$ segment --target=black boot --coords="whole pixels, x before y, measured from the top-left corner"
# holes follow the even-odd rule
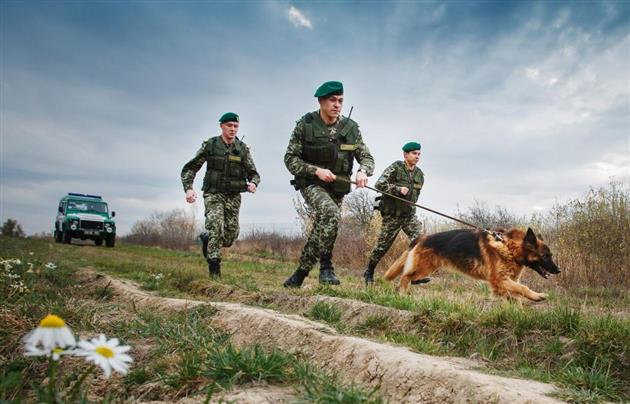
[[[205,259],[206,258],[207,260],[207,248],[209,240],[209,237],[207,232],[202,232],[199,236],[200,239],[202,243],[202,253]]]
[[[340,283],[335,274],[333,266],[331,261],[332,257],[332,253],[328,253],[320,255],[320,264],[319,283],[322,284],[335,285],[339,285]]]
[[[374,263],[370,261],[363,275],[366,285],[368,285],[374,283],[374,272],[377,265],[377,263]]]
[[[413,285],[425,284],[431,281],[431,278],[427,277],[428,278],[424,278],[416,280],[411,281],[410,283]]]
[[[283,286],[286,288],[300,288],[304,280],[308,275],[308,272],[297,269],[284,283]]]
[[[221,276],[220,268],[221,260],[220,258],[215,258],[213,259],[208,259],[207,262],[208,262],[209,274],[211,278],[217,278]]]

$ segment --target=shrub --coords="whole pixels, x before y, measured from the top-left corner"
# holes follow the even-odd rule
[[[174,249],[187,250],[194,244],[200,230],[197,226],[194,211],[188,214],[183,210],[179,209],[175,209],[167,212],[154,212],[149,219],[137,221],[132,227],[131,232],[124,239],[127,243],[151,246],[159,246]]]
[[[1,233],[2,235],[11,237],[24,238],[25,234],[20,224],[16,220],[12,219],[7,219],[2,226]]]

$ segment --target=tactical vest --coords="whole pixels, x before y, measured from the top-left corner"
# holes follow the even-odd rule
[[[395,165],[394,180],[394,184],[399,187],[406,187],[410,190],[407,195],[396,195],[407,200],[412,203],[416,203],[419,197],[424,181],[424,176],[422,171],[417,166],[411,173],[402,161],[397,161]],[[380,200],[378,208],[383,215],[398,216],[406,216],[412,214],[415,210],[414,206],[400,200],[383,195]]]
[[[203,192],[216,193],[238,193],[247,191],[247,182],[245,166],[246,153],[247,149],[245,144],[236,138],[231,146],[225,145],[219,136],[208,139],[206,143],[205,150],[207,171],[204,178],[203,187]]]
[[[296,176],[292,182],[297,190],[313,184],[321,186],[330,192],[340,195],[344,195],[350,192],[351,188],[350,179],[359,133],[357,124],[349,118],[343,118],[338,127],[338,131],[334,134],[330,134],[330,129],[322,120],[317,111],[306,114],[302,119],[304,123],[302,159],[306,162],[329,170],[339,177],[348,181],[336,181],[329,183],[322,181],[315,176]]]

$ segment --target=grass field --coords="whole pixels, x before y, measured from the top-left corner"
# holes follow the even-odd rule
[[[1,237],[2,260],[19,259],[10,271],[20,274],[19,279],[3,273],[0,316],[5,326],[0,331],[1,378],[0,399],[10,400],[34,394],[37,389],[29,385],[29,380],[43,380],[47,361],[27,359],[22,356],[20,338],[50,311],[60,315],[80,334],[107,333],[135,347],[136,361],[130,373],[105,386],[90,380],[87,398],[99,399],[110,395],[117,399],[164,397],[174,399],[193,394],[210,394],[252,381],[291,386],[302,400],[329,402],[367,402],[380,400],[377,392],[331,382],[335,375],[318,372],[304,359],[284,352],[269,352],[254,346],[238,350],[231,345],[227,336],[209,326],[206,320],[214,314],[207,309],[199,309],[189,316],[173,315],[161,317],[149,312],[124,310],[109,298],[107,290],[96,291],[74,280],[72,274],[79,269],[88,267],[119,277],[133,280],[163,296],[209,299],[208,291],[230,288],[230,300],[253,302],[282,311],[293,312],[327,323],[342,333],[398,344],[432,355],[470,357],[484,364],[490,372],[550,382],[562,388],[562,398],[573,402],[630,401],[630,297],[608,294],[606,289],[585,289],[568,292],[549,285],[550,299],[540,304],[519,306],[494,298],[484,284],[444,272],[427,285],[414,288],[411,296],[399,296],[392,285],[379,282],[367,290],[355,270],[339,268],[342,287],[319,287],[314,276],[308,279],[304,288],[288,292],[280,286],[294,268],[294,263],[277,261],[268,256],[227,256],[223,263],[223,277],[218,281],[209,281],[203,260],[197,252],[183,252],[121,244],[111,250],[87,245],[62,245],[50,241]],[[359,324],[342,321],[344,307],[320,301],[303,310],[277,303],[277,297],[288,293],[305,298],[318,295],[336,296],[412,313],[412,324],[400,324],[385,315],[369,315]],[[47,262],[55,263],[56,269],[45,269]],[[69,360],[69,372],[78,365]]]

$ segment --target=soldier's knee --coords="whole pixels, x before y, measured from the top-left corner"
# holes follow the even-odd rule
[[[321,220],[325,221],[329,223],[335,223],[335,224],[339,221],[340,215],[340,208],[337,206],[333,204],[332,206],[324,206],[321,210]]]

